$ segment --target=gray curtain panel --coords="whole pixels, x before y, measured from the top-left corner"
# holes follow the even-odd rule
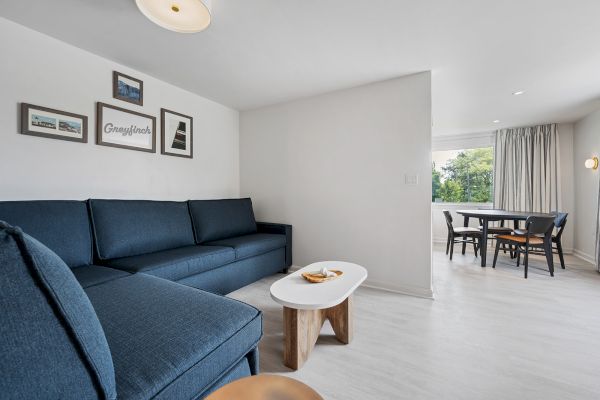
[[[556,123],[539,126],[505,129],[496,132],[494,187],[494,202],[496,208],[514,211],[547,212],[561,209],[560,186],[560,171],[559,140]]]

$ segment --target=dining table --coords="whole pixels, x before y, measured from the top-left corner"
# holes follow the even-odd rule
[[[464,227],[468,227],[470,218],[476,218],[480,221],[481,229],[480,255],[481,257],[481,267],[486,267],[488,231],[490,222],[506,220],[515,222],[513,223],[516,230],[519,226],[520,221],[524,221],[531,216],[550,217],[554,217],[557,215],[553,213],[541,213],[521,211],[510,211],[498,209],[467,209],[463,210],[457,210],[456,213],[463,216],[464,220]],[[464,254],[466,249],[466,242],[463,242],[462,254]]]

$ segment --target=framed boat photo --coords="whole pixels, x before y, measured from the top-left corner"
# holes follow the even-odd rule
[[[96,144],[106,146],[156,153],[156,118],[152,116],[104,103],[98,102],[97,107],[96,130]]]
[[[189,158],[193,158],[193,117],[162,108],[161,109],[161,154]]]
[[[143,104],[143,81],[117,71],[113,71],[113,98],[142,106]]]
[[[26,103],[21,103],[21,134],[48,138],[87,143],[88,139],[88,117],[83,115],[58,110]]]

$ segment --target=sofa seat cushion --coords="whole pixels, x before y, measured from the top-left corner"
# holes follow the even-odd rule
[[[194,398],[210,386],[254,349],[262,335],[262,317],[260,311],[241,302],[145,274],[137,274],[86,289],[106,335],[113,358],[119,399],[176,398],[189,399]]]
[[[171,280],[177,280],[213,269],[235,261],[235,251],[229,247],[193,245],[164,251],[129,257],[111,260],[107,262],[109,266],[134,273],[141,272],[155,276]]]
[[[71,269],[80,285],[85,288],[131,275],[128,272],[116,269],[93,265],[89,265]]]
[[[242,259],[263,254],[276,249],[281,248],[286,246],[286,239],[285,235],[276,234],[256,233],[258,234],[253,234],[235,237],[206,243],[206,245],[217,246],[227,246],[232,247],[235,251],[236,259]]]

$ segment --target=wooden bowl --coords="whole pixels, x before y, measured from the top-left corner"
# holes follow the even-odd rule
[[[343,274],[343,271],[337,270],[330,270],[328,271],[333,272],[337,275],[328,277],[325,276],[319,272],[306,272],[302,273],[303,278],[312,283],[320,283],[328,281],[335,279]]]

